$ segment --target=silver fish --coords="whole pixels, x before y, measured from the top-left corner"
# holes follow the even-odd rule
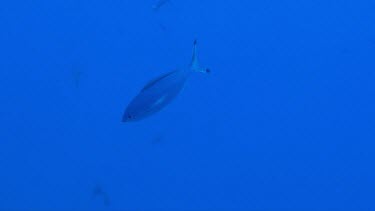
[[[136,121],[142,119],[151,115],[159,111],[171,102],[179,93],[183,87],[187,79],[192,72],[198,72],[209,73],[210,70],[201,66],[200,65],[197,58],[197,52],[196,48],[197,42],[195,39],[193,47],[193,53],[191,62],[188,69],[182,70],[177,70],[166,73],[152,80],[146,84],[138,94],[130,103],[127,107],[123,115],[122,121],[125,122]]]

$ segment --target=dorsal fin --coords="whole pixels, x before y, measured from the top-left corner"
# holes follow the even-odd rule
[[[176,71],[173,71],[163,74],[162,75],[157,77],[158,78],[153,79],[146,84],[142,89],[141,92],[142,92],[150,88],[159,81],[175,72]]]

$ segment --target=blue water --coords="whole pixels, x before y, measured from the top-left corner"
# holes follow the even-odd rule
[[[154,0],[135,1],[123,0],[100,1],[78,0],[14,0],[1,2],[0,15],[0,210],[207,210],[375,210],[375,96],[375,0],[306,0],[223,1],[203,0],[171,0],[157,10],[153,10]],[[192,74],[178,98],[160,112],[139,122],[121,122],[123,112],[129,102],[149,80],[171,70],[186,68],[190,62],[194,38],[198,40],[199,60],[212,70],[211,74]]]

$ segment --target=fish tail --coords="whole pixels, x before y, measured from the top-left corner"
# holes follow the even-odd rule
[[[193,44],[193,48],[192,59],[190,65],[190,70],[195,71],[193,72],[197,72],[210,73],[210,69],[206,68],[207,67],[202,67],[199,63],[197,55],[197,39],[195,39]]]

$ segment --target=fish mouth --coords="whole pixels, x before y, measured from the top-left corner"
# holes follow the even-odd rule
[[[129,119],[127,114],[124,114],[122,120],[122,122],[129,122],[130,119]]]
[[[127,122],[134,121],[135,120],[134,116],[127,113],[126,113],[123,115],[122,122]]]

